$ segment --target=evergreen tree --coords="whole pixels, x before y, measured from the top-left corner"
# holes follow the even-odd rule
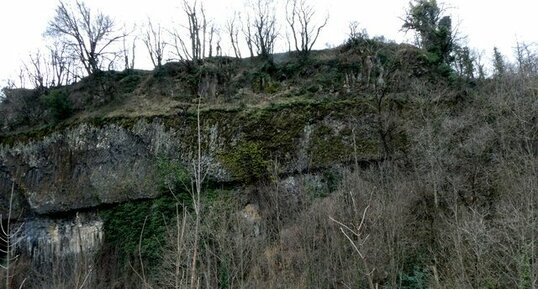
[[[452,27],[452,22],[450,16],[442,16],[442,10],[435,0],[415,0],[410,3],[410,7],[404,19],[404,23],[402,27],[404,31],[414,30],[418,35],[419,45],[424,49],[430,53],[432,62],[438,64],[449,64],[453,62],[452,52],[454,49],[454,37]]]
[[[462,47],[457,47],[455,50],[455,66],[457,71],[459,75],[468,79],[473,79],[475,70],[474,59],[469,48],[466,46]]]
[[[499,51],[497,47],[494,47],[493,52],[493,61],[494,75],[498,77],[504,75],[506,71],[506,66],[504,61],[504,57],[502,55]]]

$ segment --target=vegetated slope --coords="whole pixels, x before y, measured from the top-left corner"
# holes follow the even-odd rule
[[[216,169],[211,176],[221,180],[255,180],[267,175],[265,166],[272,160],[285,163],[277,174],[286,174],[327,167],[343,163],[383,159],[392,150],[401,150],[406,143],[402,133],[394,130],[390,121],[381,123],[381,114],[404,109],[405,100],[397,93],[388,98],[383,95],[390,89],[396,91],[401,85],[400,77],[423,73],[418,65],[420,54],[416,48],[365,40],[358,44],[350,44],[338,49],[318,52],[309,58],[296,55],[276,55],[274,61],[240,60],[224,58],[210,59],[201,64],[185,63],[170,63],[161,70],[152,72],[129,71],[121,73],[111,72],[96,74],[68,87],[32,90],[11,90],[2,105],[4,128],[2,138],[2,168],[4,173],[0,180],[2,190],[8,193],[12,179],[17,179],[17,187],[23,191],[19,207],[28,205],[33,212],[46,213],[86,208],[133,199],[156,196],[154,190],[158,158],[178,160],[186,166],[194,156],[197,101],[196,96],[204,98],[200,109],[205,142],[212,142],[206,157]],[[245,164],[252,150],[261,155],[254,169]],[[363,61],[367,54],[376,61],[365,69]],[[390,79],[386,77],[383,67],[390,68]],[[391,81],[390,85],[380,85],[380,80]],[[28,106],[30,100],[36,101],[37,105]],[[139,107],[148,102],[154,104],[148,107]]]
[[[75,130],[81,126],[136,131],[140,121],[184,131],[185,148],[195,144],[193,123],[196,115],[196,94],[204,95],[201,115],[204,122],[204,151],[210,148],[211,124],[227,122],[232,139],[220,147],[219,161],[229,173],[227,181],[215,174],[204,187],[196,277],[205,288],[454,288],[532,288],[538,275],[536,240],[538,232],[538,98],[534,88],[538,81],[535,76],[513,74],[491,79],[467,81],[454,76],[450,79],[440,78],[416,48],[367,41],[333,50],[317,52],[309,61],[292,57],[270,64],[219,58],[194,67],[183,64],[170,64],[161,72],[133,72],[139,79],[129,92],[118,89],[106,105],[78,106],[72,99],[73,114],[64,120],[54,119],[49,108],[42,111],[45,123],[20,122],[27,127],[19,132],[7,119],[2,142],[7,149],[20,144],[36,142],[58,131]],[[188,284],[192,263],[195,220],[190,196],[184,185],[189,183],[188,164],[192,156],[171,153],[155,160],[154,200],[128,202],[96,210],[104,221],[105,241],[93,281],[98,288],[149,288],[175,288],[177,284]],[[294,169],[300,158],[288,155],[301,151],[301,142],[308,133],[310,137],[308,160],[300,170]],[[146,98],[168,107],[154,106],[144,112],[137,108]],[[66,89],[70,100],[78,89],[74,86]],[[141,145],[159,139],[152,135],[147,142],[141,132]],[[109,83],[118,86],[128,75]],[[104,89],[91,96],[105,96]],[[308,123],[317,128],[308,132]],[[374,59],[372,66],[365,59]]]
[[[152,71],[129,70],[121,72],[100,72],[67,87],[49,88],[34,90],[17,89],[5,91],[7,97],[2,106],[2,133],[8,133],[61,123],[70,123],[98,118],[147,116],[172,114],[189,109],[193,110],[198,95],[203,95],[202,109],[233,109],[283,103],[295,100],[332,100],[346,98],[364,98],[373,88],[379,77],[386,78],[390,72],[406,73],[400,77],[414,77],[425,74],[426,59],[417,48],[407,45],[400,45],[365,39],[357,44],[352,43],[339,48],[313,52],[308,59],[294,53],[276,54],[272,60],[219,57],[207,59],[201,64],[194,64],[190,62],[168,63],[160,70]],[[391,71],[382,70],[390,66]]]

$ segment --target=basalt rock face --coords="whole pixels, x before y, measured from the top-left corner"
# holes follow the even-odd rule
[[[61,129],[42,136],[0,144],[0,197],[3,201],[0,211],[5,217],[11,188],[14,180],[16,190],[14,198],[13,215],[18,216],[22,213],[43,215],[76,210],[144,198],[153,198],[158,194],[159,160],[177,160],[188,168],[195,155],[197,129],[195,115],[174,116],[111,121],[106,123],[82,123]],[[374,116],[368,111],[364,111],[365,104],[344,104],[338,115],[325,108],[308,106],[296,112],[293,107],[245,112],[205,112],[202,116],[201,139],[203,156],[201,160],[212,168],[209,177],[219,182],[250,181],[260,175],[251,175],[253,171],[262,174],[269,162],[277,160],[281,165],[279,173],[297,173],[312,168],[326,167],[348,161],[354,156],[362,160],[379,158],[379,145],[375,132]]]
[[[13,237],[13,242],[17,244],[17,251],[29,256],[35,268],[39,268],[43,273],[58,268],[52,268],[60,259],[63,263],[68,262],[80,253],[84,253],[86,258],[91,259],[93,255],[97,253],[102,244],[104,239],[103,222],[93,213],[77,213],[73,215],[53,218],[34,218],[22,223],[15,224],[14,228],[20,227],[20,233]]]
[[[83,124],[47,135],[39,139],[0,148],[0,166],[6,171],[0,183],[3,194],[10,191],[10,179],[14,179],[31,211],[40,214],[63,212],[133,199],[155,197],[154,181],[156,157],[161,151],[170,151],[172,143],[169,134],[164,133],[162,125],[141,122],[131,129],[126,129],[113,124],[99,127]]]
[[[8,212],[10,195],[13,187],[12,217],[23,223],[19,248],[41,267],[46,259],[67,257],[81,252],[92,252],[100,247],[105,233],[103,224],[94,213],[101,206],[110,207],[123,202],[157,197],[162,190],[162,163],[173,161],[188,169],[195,158],[198,139],[197,114],[191,113],[144,118],[89,121],[27,135],[21,134],[0,139],[0,212],[4,219]],[[200,138],[203,164],[211,168],[208,178],[214,183],[248,185],[264,177],[272,163],[279,163],[277,173],[287,176],[285,180],[294,175],[308,175],[309,171],[337,167],[359,160],[374,160],[380,158],[380,146],[377,134],[376,117],[369,104],[362,102],[335,102],[330,104],[304,104],[253,110],[205,111],[200,114]]]

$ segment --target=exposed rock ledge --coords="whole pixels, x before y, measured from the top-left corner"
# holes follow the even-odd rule
[[[112,120],[105,123],[83,123],[57,130],[39,137],[23,138],[19,141],[0,141],[0,211],[5,217],[12,180],[16,182],[15,214],[22,212],[44,214],[69,211],[142,198],[151,198],[157,196],[158,162],[162,159],[174,159],[188,165],[195,147],[196,124],[194,116],[186,114],[151,118]],[[267,160],[277,160],[282,164],[281,173],[299,172],[314,167],[328,166],[347,161],[352,155],[360,159],[373,159],[379,156],[379,148],[374,126],[375,117],[368,104],[363,102],[341,103],[335,102],[329,107],[325,104],[291,105],[283,107],[248,111],[209,111],[203,113],[202,135],[204,162],[212,164],[212,178],[218,181],[231,181],[243,177],[237,170],[237,165],[249,165],[240,163],[235,165],[226,160],[243,161],[232,156],[243,143],[252,143],[258,146],[263,158]]]

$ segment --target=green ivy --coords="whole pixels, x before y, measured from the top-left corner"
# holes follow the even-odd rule
[[[233,148],[229,149],[230,153],[227,153],[220,156],[223,163],[227,168],[237,179],[249,181],[254,181],[268,176],[269,161],[265,159],[263,150],[256,142],[246,141],[240,143]]]
[[[153,200],[135,201],[118,205],[113,208],[107,209],[100,212],[101,217],[104,221],[105,237],[105,242],[118,250],[119,256],[123,256],[123,262],[140,255],[142,259],[147,261],[149,265],[155,265],[159,261],[166,236],[166,226],[169,220],[175,216],[177,203],[171,195],[166,195]]]
[[[189,172],[185,168],[185,167],[176,160],[170,160],[163,157],[159,157],[157,161],[158,174],[159,182],[159,190],[164,193],[172,193],[177,199],[177,201],[183,204],[188,205],[192,202],[190,195],[186,191],[186,187],[189,188],[191,181],[191,177]]]
[[[427,285],[428,273],[425,269],[421,267],[415,266],[412,272],[407,274],[405,273],[401,273],[400,275],[400,279],[401,287],[399,288],[406,289],[423,289],[427,288]]]
[[[136,257],[140,254],[143,259],[147,261],[150,266],[158,263],[166,237],[167,225],[176,215],[176,205],[189,209],[192,204],[192,198],[185,188],[185,184],[190,184],[190,175],[179,162],[160,157],[157,162],[159,181],[158,189],[161,193],[160,197],[150,200],[134,201],[120,204],[112,208],[101,211],[101,216],[104,222],[105,230],[105,236],[107,244],[118,249],[121,257],[128,258]]]

